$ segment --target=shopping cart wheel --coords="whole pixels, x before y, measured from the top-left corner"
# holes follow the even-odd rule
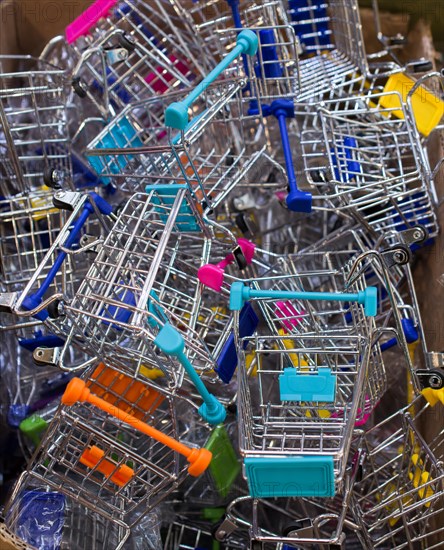
[[[261,542],[257,541],[251,541],[251,544],[250,549],[253,550],[263,550],[263,546]]]
[[[236,263],[238,267],[241,271],[245,269],[246,268],[248,264],[241,247],[235,247],[237,248],[233,251],[233,255],[235,259]]]
[[[407,44],[407,39],[404,35],[398,34],[396,36],[388,37],[387,40],[387,44],[389,47],[400,46]]]
[[[412,257],[412,253],[410,249],[407,245],[403,244],[399,244],[389,249],[392,253],[393,261],[398,265],[407,265],[411,261]]]
[[[421,60],[417,60],[407,63],[407,67],[411,72],[416,73],[424,73],[429,72],[433,70],[433,64],[431,61],[424,59],[419,59]]]
[[[62,315],[61,308],[62,301],[60,300],[55,300],[49,304],[47,310],[48,314],[51,319],[56,319],[60,317]]]
[[[297,523],[293,523],[289,524],[283,528],[282,533],[284,537],[292,538],[297,537],[299,532],[306,527],[307,527],[307,525],[303,525],[303,522],[299,522]]]
[[[62,180],[60,172],[54,169],[50,169],[48,168],[44,170],[44,172],[43,177],[45,185],[53,189],[61,189],[62,187],[61,182],[62,184]]]
[[[136,41],[131,36],[124,34],[120,34],[118,38],[119,45],[124,48],[129,52],[133,52],[135,50],[136,46]]]
[[[87,88],[86,84],[82,82],[80,77],[77,77],[72,80],[72,86],[75,93],[81,98],[86,98],[87,96]]]

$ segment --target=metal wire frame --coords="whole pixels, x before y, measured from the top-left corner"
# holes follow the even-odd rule
[[[166,127],[164,121],[164,112],[169,104],[184,97],[185,93],[171,93],[129,106],[106,127],[89,145],[86,151],[87,158],[104,182],[111,182],[124,193],[144,192],[145,185],[155,183],[186,183],[197,202],[207,208],[230,187],[230,182],[236,178],[245,160],[245,144],[242,125],[236,109],[236,98],[240,89],[240,82],[226,80],[210,87],[196,104],[193,119],[185,132],[177,133]]]
[[[210,59],[211,64],[217,63],[235,44],[236,32],[244,28],[261,27],[265,26],[272,27],[283,25],[287,22],[285,11],[281,1],[274,0],[250,2],[246,0],[240,0],[238,6],[231,7],[228,3],[219,0],[213,1],[199,0],[191,5],[186,4],[181,0],[173,0],[174,8],[181,18],[186,19],[193,31],[200,39],[206,52],[206,56]]]
[[[192,61],[188,61],[183,52],[177,50],[177,41],[171,37],[169,44],[160,43],[154,38],[147,38],[138,26],[139,34],[134,31],[128,35],[118,28],[101,38],[94,47],[83,52],[72,72],[74,90],[81,98],[84,94],[90,99],[105,119],[118,113],[131,103],[189,86],[197,77],[198,72]]]
[[[50,486],[39,483],[36,479],[26,475],[21,478],[22,484],[16,500],[12,505],[8,522],[11,527],[21,538],[29,543],[53,543],[56,539],[63,550],[71,549],[80,550],[87,548],[94,550],[119,548],[126,543],[138,548],[140,544],[160,544],[160,535],[158,531],[157,519],[154,513],[144,514],[138,523],[130,530],[125,526],[118,522],[111,521],[64,494],[52,492]],[[44,503],[45,493],[49,501],[53,494],[60,499],[60,510],[55,510],[50,506],[46,509]],[[21,518],[31,513],[37,525],[31,526]],[[56,526],[56,533],[50,527]]]
[[[224,519],[215,532],[216,539],[230,541],[232,535],[239,536],[239,530],[248,532],[250,538],[258,549],[264,550],[291,547],[297,544],[297,548],[317,548],[326,550],[335,546],[343,548],[345,543],[347,548],[354,548],[353,544],[356,539],[356,531],[360,528],[355,522],[350,509],[353,488],[359,469],[360,454],[358,450],[347,470],[346,485],[343,493],[333,498],[299,498],[256,499],[250,496],[243,496],[235,499],[228,505]],[[356,434],[354,445],[358,444],[362,434]]]
[[[87,32],[83,29],[79,33],[74,21],[66,30],[66,38],[74,51],[78,52],[79,58],[84,51],[97,47],[106,36],[118,30],[141,43],[151,42],[155,44],[167,45],[166,49],[172,48],[171,54],[181,52],[179,59],[184,55],[188,62],[193,64],[196,69],[200,71],[199,58],[200,48],[195,36],[183,18],[178,17],[168,1],[162,0],[156,0],[148,2],[144,0],[117,0],[103,17],[97,18],[99,10],[94,5],[81,16],[86,17],[90,26]]]
[[[308,126],[301,132],[301,142],[305,173],[308,181],[322,197],[329,199],[332,208],[346,209],[366,226],[378,232],[399,231],[418,225],[424,225],[431,236],[437,234],[437,223],[430,192],[418,156],[414,138],[400,94],[374,94],[363,97],[352,97],[341,101],[325,102]],[[400,107],[384,109],[379,102],[387,95],[391,95]],[[403,118],[394,117],[394,110],[403,111]]]
[[[72,208],[72,213],[66,220],[62,230],[55,234],[44,253],[40,262],[28,279],[26,285],[20,291],[4,293],[3,298],[4,310],[13,314],[12,323],[15,327],[23,325],[24,329],[33,326],[34,318],[43,321],[51,333],[59,333],[58,326],[48,314],[47,309],[52,303],[64,296],[73,296],[77,287],[80,283],[91,261],[86,252],[93,249],[100,241],[102,233],[109,230],[109,221],[106,216],[102,214],[92,197],[89,203],[89,195],[67,192],[60,192],[55,196],[67,201],[64,207]],[[93,216],[81,219],[78,213],[83,213],[90,205],[97,218],[92,220]],[[80,219],[71,247],[65,245],[76,225]],[[52,268],[62,258],[58,270]],[[86,244],[81,243],[84,236],[88,238]],[[17,326],[17,317],[22,320]]]
[[[82,403],[69,408],[62,406],[45,435],[26,473],[27,478],[49,486],[53,490],[65,495],[78,504],[87,507],[107,520],[130,531],[140,520],[143,514],[150,511],[184,480],[187,472],[178,454],[95,407]],[[185,409],[179,403],[159,395],[146,407],[143,400],[154,391],[146,386],[135,402],[131,395],[132,384],[139,384],[136,389],[140,390],[142,377],[128,385],[124,394],[118,386],[118,380],[114,380],[106,389],[102,387],[106,380],[100,381],[93,376],[88,383],[92,391],[96,392],[118,408],[131,413],[166,434],[182,441],[190,437]],[[87,466],[81,455],[95,446],[103,452],[95,466]],[[115,479],[122,468],[130,468],[131,474],[126,483],[116,483]],[[20,481],[11,498],[10,507],[16,502],[20,489]],[[111,470],[106,474],[100,473],[105,463],[112,464]],[[119,540],[118,548],[125,542]]]
[[[0,265],[1,271],[0,284],[3,291],[11,291],[18,290],[32,276],[45,255],[52,242],[63,226],[65,218],[64,212],[54,207],[52,201],[53,192],[49,189],[36,192],[18,195],[0,200]]]
[[[184,516],[179,516],[175,521],[169,524],[163,538],[163,550],[193,550],[197,548],[210,548],[215,542],[212,532],[212,526],[208,523],[196,521]],[[246,548],[248,543],[247,538],[237,540],[235,539],[219,545],[220,550],[241,550]]]
[[[1,165],[0,180],[0,192],[3,197],[9,198],[17,194],[41,188],[45,177],[50,179],[53,174],[59,183],[69,187],[71,179],[70,143],[67,128],[66,105],[66,83],[64,71],[29,56],[0,56],[0,156]],[[18,68],[12,72],[8,72],[7,64],[11,62],[18,63]]]
[[[164,370],[165,377],[159,381],[163,386],[168,382],[172,388],[180,386],[184,370],[174,361],[159,353],[153,343],[160,329],[169,321],[185,339],[187,356],[198,370],[213,369],[213,360],[209,346],[217,346],[218,331],[224,329],[218,320],[220,328],[213,324],[220,312],[208,303],[201,309],[202,299],[197,273],[198,266],[210,253],[210,233],[200,219],[186,188],[178,188],[176,196],[171,196],[169,186],[165,189],[154,189],[149,193],[136,195],[130,199],[110,232],[73,299],[64,303],[64,318],[58,327],[67,337],[67,342],[75,342],[93,355],[122,366],[128,372],[137,372],[143,364]]]
[[[299,65],[299,72],[300,90],[296,97],[298,101],[306,101],[318,97],[334,88],[341,88],[350,77],[357,76],[358,80],[367,73],[368,69],[358,5],[355,0],[345,3],[339,0],[330,0],[321,3],[311,0],[307,0],[305,6],[289,5],[288,16],[293,22],[293,26],[303,51]]]
[[[267,456],[282,457],[308,455],[333,456],[336,489],[340,491],[343,481],[355,423],[358,416],[363,414],[365,404],[366,384],[371,346],[365,338],[339,336],[326,333],[325,336],[302,336],[298,339],[302,344],[286,347],[285,337],[255,336],[241,340],[238,352],[240,366],[238,370],[239,389],[238,394],[238,410],[243,422],[239,425],[240,435],[240,451],[243,457]],[[337,386],[333,403],[297,402],[284,402],[280,400],[278,378],[283,369],[291,366],[302,374],[308,370],[315,372],[321,367],[329,367],[337,378]],[[257,367],[257,378],[249,377],[245,365],[247,353],[253,353],[254,358],[250,365]]]
[[[13,494],[8,503],[6,522],[11,531],[29,544],[41,544],[58,542],[63,549],[68,548],[79,549],[87,547],[96,550],[102,549],[105,544],[107,548],[121,548],[130,535],[130,531],[124,522],[118,520],[114,521],[102,516],[94,510],[62,492],[54,491],[53,487],[34,477],[32,473],[25,471],[19,478],[16,483]],[[32,514],[35,524],[31,525],[27,519]],[[59,503],[57,508],[53,502]],[[45,499],[48,503],[45,507]]]
[[[367,454],[362,480],[357,483],[354,495],[354,510],[357,522],[361,525],[362,542],[366,548],[414,548],[418,547],[430,549],[440,547],[442,543],[440,534],[439,515],[443,513],[444,471],[442,465],[442,446],[444,439],[444,433],[441,429],[432,442],[428,445],[419,432],[419,423],[426,414],[434,414],[421,396],[409,406],[399,411],[375,426],[365,434],[364,449]],[[442,410],[438,404],[437,418],[442,414]]]
[[[382,345],[389,339],[393,338],[393,329],[396,334],[397,345],[401,348],[408,368],[413,374],[414,366],[409,351],[403,321],[419,331],[420,320],[411,302],[408,291],[404,288],[406,277],[404,266],[410,255],[406,253],[405,246],[385,247],[384,237],[374,238],[361,228],[357,226],[352,228],[344,228],[332,233],[322,240],[304,250],[301,256],[301,263],[312,255],[314,260],[318,254],[318,262],[324,262],[334,269],[339,269],[353,261],[355,265],[347,272],[347,281],[354,281],[355,273],[364,277],[366,285],[376,286],[378,290],[378,312],[375,318],[375,324],[381,332],[377,344]],[[401,262],[397,261],[398,255],[402,256]],[[387,338],[383,333],[387,329]]]

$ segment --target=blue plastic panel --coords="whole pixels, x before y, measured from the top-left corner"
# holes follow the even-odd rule
[[[66,501],[64,495],[54,492],[29,491],[23,494],[20,501],[20,511],[17,523],[16,534],[33,547],[44,550],[59,550],[64,522],[64,516]]]

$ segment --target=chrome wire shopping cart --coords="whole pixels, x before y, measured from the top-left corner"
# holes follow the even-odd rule
[[[35,192],[2,198],[0,202],[0,265],[1,271],[0,284],[4,292],[17,290],[27,282],[36,270],[64,223],[64,212],[54,207],[52,200],[53,193],[47,188],[42,188],[41,192]]]
[[[119,365],[130,373],[137,374],[142,367],[158,369],[164,374],[155,381],[166,391],[175,391],[182,385],[184,369],[205,402],[200,410],[205,417],[214,421],[225,413],[219,402],[209,394],[194,369],[205,371],[215,367],[215,359],[206,339],[213,350],[226,331],[220,319],[217,327],[214,322],[219,313],[208,304],[201,310],[202,301],[197,269],[211,251],[211,236],[199,215],[185,186],[152,186],[148,194],[135,196],[130,199],[104,241],[74,295],[59,293],[41,303],[45,296],[40,289],[32,294],[26,289],[16,304],[15,311],[22,312],[27,307],[32,315],[47,309],[45,320],[59,334],[67,338],[59,359],[60,367],[65,368],[63,358],[68,345],[75,344],[95,357]],[[32,311],[31,307],[37,304],[38,298],[40,305]]]
[[[206,78],[189,92],[171,93],[130,106],[98,135],[89,145],[86,154],[92,166],[105,182],[111,182],[122,191],[131,193],[143,190],[147,183],[187,183],[197,202],[203,205],[204,210],[211,207],[213,201],[220,198],[238,174],[244,160],[247,139],[244,135],[238,100],[242,82],[224,77],[224,69],[243,52],[252,55],[257,47],[256,36],[252,32],[244,31],[238,35],[238,44]],[[188,109],[193,109],[193,116],[189,122]]]
[[[299,89],[296,94],[297,101],[307,101],[322,97],[323,93],[328,93],[333,89],[341,89],[350,78],[360,80],[367,73],[368,69],[358,5],[357,1],[344,2],[337,0],[320,1],[314,0],[288,0],[288,16],[298,38],[303,53],[299,56]]]
[[[265,499],[257,499],[247,496],[237,498],[228,505],[222,522],[216,527],[215,538],[220,541],[228,541],[246,531],[251,541],[251,548],[261,550],[288,548],[296,547],[301,549],[318,548],[322,549],[337,548],[359,548],[356,532],[360,527],[356,524],[350,510],[353,488],[360,471],[362,454],[357,450],[347,470],[346,485],[344,493],[333,498],[312,499],[300,497],[279,498],[271,500]],[[357,435],[353,444],[358,445],[362,435]]]
[[[0,182],[0,194],[6,199],[18,194],[41,189],[44,183],[50,186],[64,186],[69,188],[72,179],[70,155],[70,143],[67,129],[66,106],[66,81],[64,71],[41,61],[28,56],[2,56],[0,60],[0,156],[1,163]],[[10,63],[17,65],[11,69]]]
[[[251,496],[265,498],[298,496],[317,497],[331,497],[341,490],[356,419],[364,414],[370,343],[363,337],[342,337],[326,333],[325,336],[300,336],[297,343],[288,344],[288,337],[254,336],[240,342],[238,353],[240,358],[238,404],[238,409],[243,421],[240,427],[240,449]],[[257,376],[249,376],[245,364],[249,353],[254,354],[249,364],[257,369]]]
[[[98,0],[67,27],[64,40],[70,56],[78,61],[72,70],[72,84],[74,92],[82,99],[89,97],[104,118],[117,113],[129,103],[135,101],[182,87],[186,87],[201,76],[202,70],[199,65],[198,46],[193,34],[187,31],[185,21],[179,30],[174,19],[174,11],[162,0],[151,2],[140,0],[118,1]],[[43,56],[51,56],[50,50],[43,53]]]
[[[363,479],[356,485],[354,510],[356,514],[356,520],[361,526],[361,541],[365,548],[438,548],[442,543],[439,517],[443,512],[444,471],[442,467],[442,447],[444,431],[440,430],[430,443],[426,443],[419,431],[422,418],[442,418],[442,402],[432,411],[421,395],[412,404],[379,423],[366,433],[364,447],[367,457],[363,467]]]
[[[69,384],[62,399],[63,404],[45,435],[27,471],[16,487],[12,502],[19,496],[24,483],[39,483],[47,486],[126,530],[125,536],[115,544],[120,549],[133,526],[148,512],[181,483],[187,475],[200,476],[208,466],[212,456],[210,451],[189,446],[183,442],[189,437],[188,416],[177,399],[173,402],[146,385],[141,378],[132,378],[115,369],[101,364],[82,379],[74,378]],[[188,466],[184,465],[182,455],[187,459]]]
[[[328,199],[332,208],[346,209],[368,229],[384,234],[390,231],[399,232],[418,226],[424,226],[430,236],[437,235],[437,224],[431,192],[415,146],[408,114],[401,97],[397,92],[350,98],[341,101],[327,102],[318,108],[311,129],[302,130],[302,148],[305,170],[309,182],[319,195]]]

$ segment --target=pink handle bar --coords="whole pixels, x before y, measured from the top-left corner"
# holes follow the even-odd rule
[[[88,8],[65,29],[65,36],[68,43],[71,44],[81,37],[86,35],[93,26],[102,18],[108,15],[111,9],[117,4],[119,0],[97,0]]]

